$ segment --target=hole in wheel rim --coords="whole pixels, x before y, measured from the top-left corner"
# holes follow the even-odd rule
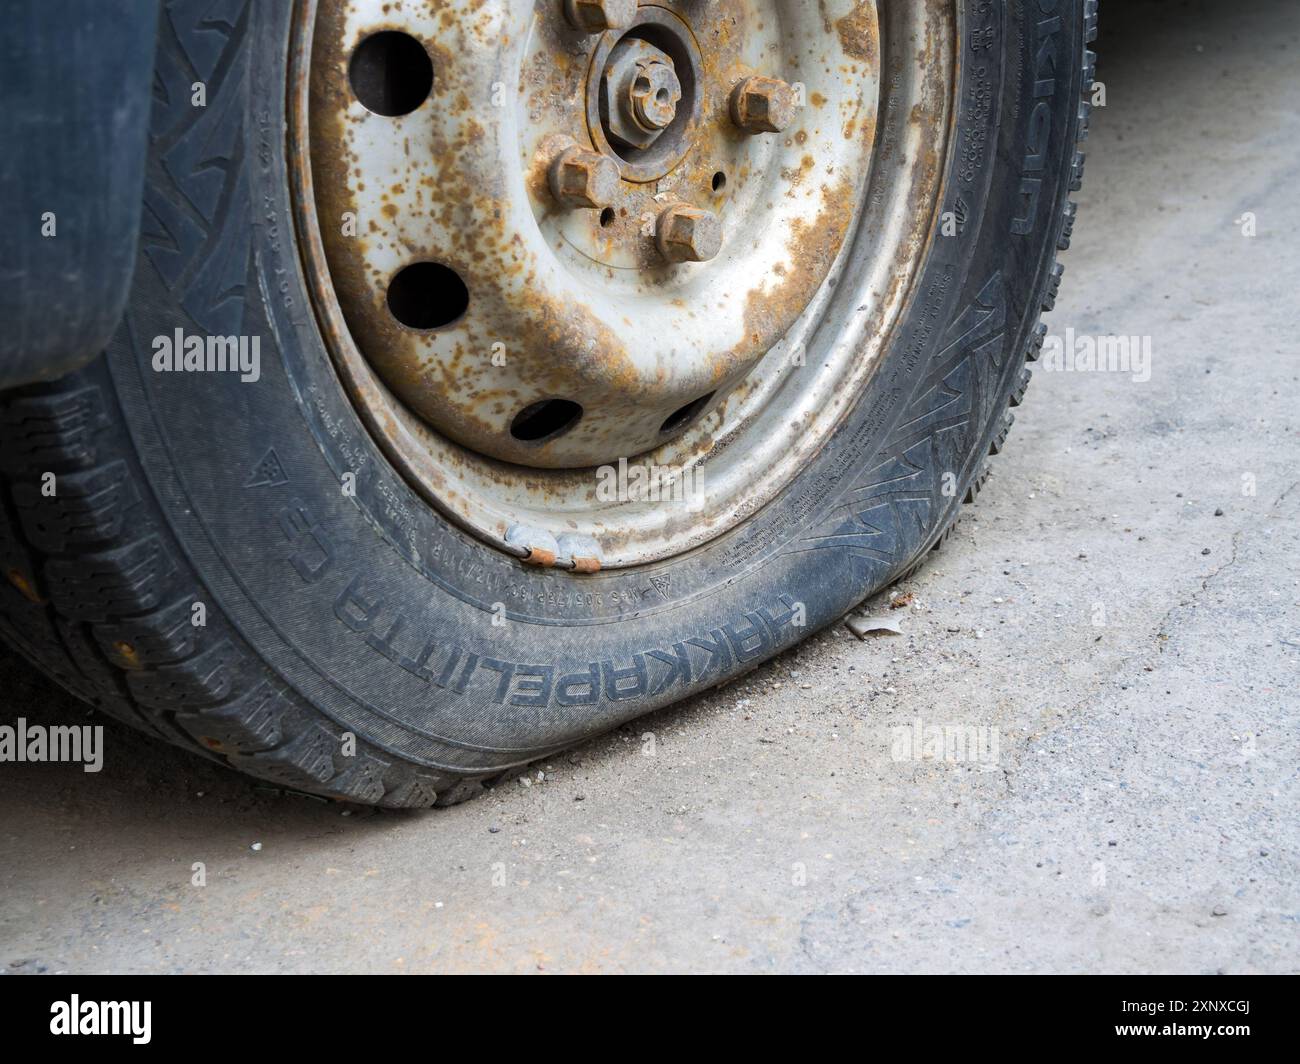
[[[583,409],[577,402],[561,399],[548,399],[531,404],[520,411],[511,422],[511,435],[516,439],[524,442],[537,443],[552,439],[572,429],[582,417]]]
[[[445,327],[458,321],[466,311],[469,301],[469,291],[457,272],[444,264],[433,262],[418,262],[403,268],[390,281],[387,294],[388,307],[394,318],[404,326],[421,332]]]
[[[685,405],[673,413],[666,419],[660,429],[660,434],[668,434],[683,428],[696,418],[712,399],[715,393],[711,392]]]
[[[398,31],[381,31],[364,39],[353,52],[349,65],[349,82],[359,102],[373,113],[393,117],[409,114],[421,106],[432,90],[434,75],[432,62],[425,48],[416,38]]]

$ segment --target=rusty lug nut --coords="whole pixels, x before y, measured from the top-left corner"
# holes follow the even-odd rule
[[[635,19],[639,0],[564,0],[565,15],[572,26],[591,34],[602,33],[608,30],[628,29]]]
[[[598,209],[612,204],[618,192],[620,175],[617,165],[607,156],[587,150],[578,145],[572,145],[560,153],[550,167],[549,181],[552,192],[559,202],[567,207]]]
[[[722,240],[722,224],[717,215],[710,211],[676,203],[659,214],[656,225],[656,243],[661,254],[671,262],[703,262],[713,258],[720,252]]]
[[[730,108],[732,118],[736,125],[748,133],[781,132],[793,121],[796,107],[795,93],[790,85],[779,79],[762,76],[751,76],[737,84],[731,95]]]

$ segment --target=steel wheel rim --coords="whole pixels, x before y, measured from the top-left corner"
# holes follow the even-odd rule
[[[837,21],[815,20],[835,38],[834,78],[859,77],[872,89],[870,108],[859,107],[851,120],[816,118],[817,103],[804,108],[800,120],[832,131],[866,158],[847,197],[840,192],[835,207],[851,214],[840,239],[823,246],[816,286],[783,303],[768,343],[742,372],[711,390],[692,384],[691,409],[683,425],[650,449],[612,448],[581,468],[542,468],[480,453],[418,415],[363,350],[367,329],[358,326],[355,301],[346,314],[336,282],[339,240],[332,250],[326,222],[338,217],[340,166],[330,163],[320,108],[339,105],[339,63],[376,32],[420,30],[395,4],[381,19],[357,0],[348,4],[302,2],[297,15],[290,102],[290,149],[297,221],[315,308],[340,376],[366,426],[415,489],[454,522],[494,546],[544,564],[610,569],[662,560],[699,546],[734,527],[771,500],[818,451],[860,393],[912,289],[937,207],[951,121],[955,17],[951,4],[846,4]],[[676,297],[718,263],[704,262],[657,269],[657,281]],[[784,149],[805,153],[810,130],[796,126],[779,135]],[[791,181],[788,171],[768,159],[756,188]],[[559,15],[544,3],[514,16],[532,27]],[[877,98],[881,55],[905,56]],[[824,215],[830,186],[824,181],[809,198]],[[608,34],[593,38],[586,62],[611,43]],[[828,99],[812,79],[803,83],[809,100]],[[766,4],[771,19],[804,5]],[[572,211],[553,224],[591,226]],[[415,33],[439,65],[440,45]],[[520,158],[542,154],[534,136]],[[504,26],[508,5],[488,5]],[[437,87],[421,106],[437,109]],[[743,177],[730,192],[737,199],[745,194]],[[322,31],[336,43],[323,51]],[[680,15],[698,5],[673,5]],[[600,148],[598,136],[583,147]],[[323,82],[321,68],[335,68]]]

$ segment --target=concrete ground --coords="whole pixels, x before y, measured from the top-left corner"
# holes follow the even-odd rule
[[[893,613],[904,633],[860,642],[840,626],[731,686],[645,720],[461,807],[419,815],[367,814],[260,789],[234,774],[110,725],[105,771],[89,778],[76,766],[0,765],[0,971],[853,971],[1280,972],[1300,969],[1298,722],[1300,667],[1300,196],[1300,7],[1289,0],[1109,1],[1099,67],[1109,106],[1096,113],[1079,225],[1052,331],[1151,337],[1151,376],[1039,371],[992,480],[948,547],[904,589],[914,600]],[[5,719],[70,723],[84,710],[7,653],[0,660]],[[983,763],[904,759],[897,731],[916,723],[997,729]],[[206,865],[206,887],[191,885],[195,861]]]

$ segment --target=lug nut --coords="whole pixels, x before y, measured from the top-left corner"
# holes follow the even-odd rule
[[[609,157],[583,148],[575,144],[567,148],[558,155],[550,167],[549,182],[553,194],[560,203],[571,208],[599,209],[611,205],[617,195],[620,179],[618,167]]]
[[[738,83],[732,93],[730,103],[731,116],[737,126],[749,133],[781,132],[793,121],[796,105],[794,90],[790,85],[779,79],[760,76],[751,76]]]
[[[676,204],[664,210],[658,217],[656,225],[656,243],[661,254],[670,262],[703,262],[713,258],[720,252],[722,240],[722,227],[720,219],[713,212],[681,204]]]
[[[591,34],[602,33],[608,30],[626,29],[632,25],[636,15],[638,4],[637,0],[564,0],[564,10],[567,19],[574,27]]]

